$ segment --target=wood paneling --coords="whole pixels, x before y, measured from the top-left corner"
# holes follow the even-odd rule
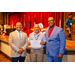
[[[68,13],[70,12],[65,12],[65,21],[68,16]],[[75,12],[71,12],[73,16],[74,18],[75,16]]]
[[[4,53],[0,51],[0,62],[11,62],[11,58]]]
[[[3,12],[0,12],[0,25],[3,24]]]
[[[65,13],[64,17],[65,21],[68,16],[68,13],[71,13],[69,12],[65,12]],[[71,12],[72,14],[73,15],[72,20],[75,16],[75,12]],[[68,34],[66,30],[66,27],[65,29],[65,35],[67,35]],[[75,38],[74,38],[72,33],[72,38],[74,41]],[[73,29],[74,29],[72,25],[72,28],[72,29],[71,28],[72,31],[73,32],[73,30],[72,30]],[[65,23],[65,22],[64,21],[64,23]],[[68,38],[67,37],[67,39],[68,39]]]

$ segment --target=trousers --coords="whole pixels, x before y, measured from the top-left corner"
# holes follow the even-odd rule
[[[12,62],[19,62],[17,61],[21,62],[24,62],[25,58],[26,57],[20,57],[22,56],[18,57],[12,57]]]
[[[43,62],[44,53],[44,49],[43,48],[41,49],[31,49],[31,55],[30,53],[31,58],[31,62]]]
[[[59,59],[57,54],[57,56],[50,56],[49,54],[47,55],[48,61],[49,62],[61,62],[62,61],[62,57],[61,59]]]

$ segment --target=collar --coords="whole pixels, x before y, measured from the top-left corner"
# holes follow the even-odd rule
[[[52,29],[50,27],[48,28],[52,30],[53,30],[56,25],[54,25]]]
[[[68,18],[72,20],[72,18],[69,18],[68,16]]]
[[[16,30],[17,33],[20,33],[18,32],[22,33],[22,31],[20,31]]]
[[[39,36],[41,32],[39,31],[38,35],[36,36]],[[34,33],[33,31],[34,35],[37,35]]]

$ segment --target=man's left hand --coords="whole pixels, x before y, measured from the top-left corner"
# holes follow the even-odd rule
[[[59,53],[58,56],[59,60],[60,59],[62,58],[62,54]]]

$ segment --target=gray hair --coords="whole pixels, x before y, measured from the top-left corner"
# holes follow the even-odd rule
[[[39,24],[36,24],[33,26],[38,25],[39,27],[40,28]]]

